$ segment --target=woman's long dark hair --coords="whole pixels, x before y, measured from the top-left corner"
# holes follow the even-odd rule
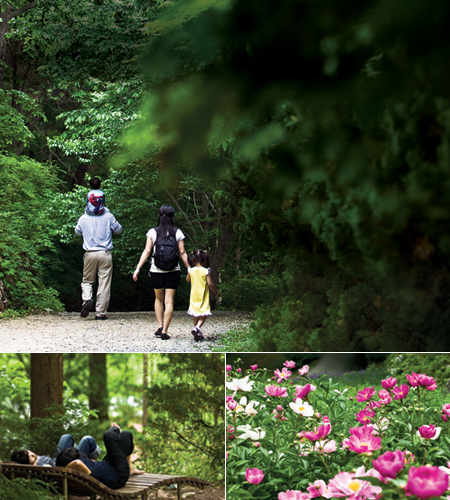
[[[173,218],[175,214],[173,207],[169,205],[163,205],[160,209],[158,217],[158,224],[156,229],[157,233],[157,241],[166,237],[168,232],[170,236],[175,237],[176,231],[173,222]]]

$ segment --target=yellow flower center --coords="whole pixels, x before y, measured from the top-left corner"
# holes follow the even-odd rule
[[[360,488],[361,485],[360,484],[358,481],[352,481],[348,486],[352,491],[357,492]]]
[[[299,409],[299,413],[300,412],[305,410],[305,407],[300,407]]]

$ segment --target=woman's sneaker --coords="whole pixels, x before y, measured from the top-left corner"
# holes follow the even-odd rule
[[[153,334],[156,336],[161,336],[162,334],[162,332],[163,328],[161,327],[159,327],[157,331]]]
[[[167,340],[171,338],[167,333],[162,333],[161,335],[161,339],[163,340]]]

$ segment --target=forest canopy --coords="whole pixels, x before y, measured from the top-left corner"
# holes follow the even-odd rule
[[[449,147],[450,105],[448,85],[450,43],[446,35],[450,13],[448,1],[436,0],[432,9],[422,1],[284,0],[275,3],[264,0],[81,1],[72,9],[59,0],[42,0],[28,4],[19,1],[2,4],[0,99],[4,118],[0,126],[2,177],[27,164],[42,182],[20,196],[21,213],[48,222],[28,236],[17,217],[0,219],[0,232],[15,236],[0,248],[0,274],[10,311],[79,309],[81,246],[71,229],[81,213],[90,175],[103,178],[108,206],[125,229],[115,248],[116,273],[113,285],[126,292],[125,309],[151,309],[152,291],[148,281],[132,282],[130,274],[143,247],[145,232],[155,225],[158,207],[165,202],[175,206],[178,226],[185,232],[188,251],[201,246],[211,251],[213,279],[219,282],[224,297],[218,307],[257,311],[249,332],[260,351],[342,351],[447,350],[450,278],[447,262],[450,252],[449,213]],[[0,188],[3,213],[18,210],[7,194],[22,188],[20,178],[11,174]],[[186,308],[189,288],[184,284],[177,296],[176,308]]]

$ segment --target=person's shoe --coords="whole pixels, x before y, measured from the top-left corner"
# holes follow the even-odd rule
[[[96,315],[95,320],[106,320],[108,319],[107,316],[97,316]]]
[[[191,332],[194,337],[195,341],[198,342],[199,340],[198,331],[197,327],[194,327],[192,331]]]
[[[82,306],[81,311],[81,317],[85,318],[86,317],[90,314],[89,313],[92,309],[93,305],[93,301],[89,299],[87,300],[86,300]]]
[[[162,334],[162,329],[164,328],[160,327],[159,327],[157,331],[153,334],[156,336],[161,336]]]
[[[204,338],[203,334],[199,328],[197,328],[197,334],[199,341],[203,341],[204,339]]]
[[[167,333],[162,333],[161,335],[161,339],[163,340],[167,340],[171,338]]]

